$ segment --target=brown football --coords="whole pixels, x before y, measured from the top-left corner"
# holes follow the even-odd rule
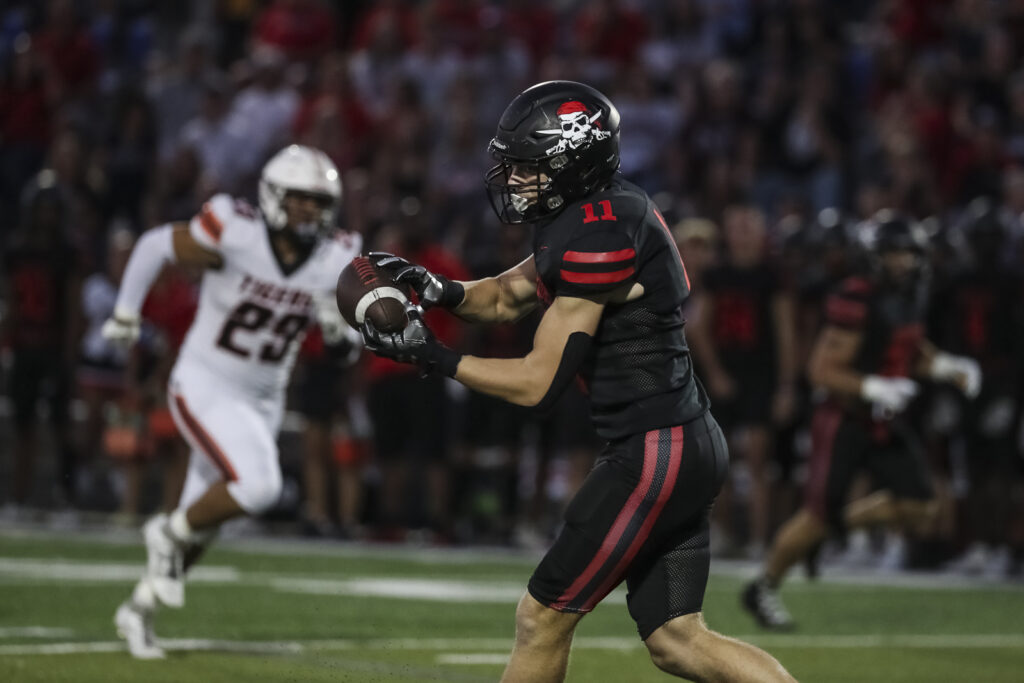
[[[339,310],[348,324],[357,329],[361,328],[363,321],[368,318],[376,329],[383,332],[398,332],[405,328],[408,322],[406,307],[409,292],[406,288],[395,284],[384,270],[379,269],[365,257],[358,256],[344,268],[339,277],[336,290],[336,297]]]

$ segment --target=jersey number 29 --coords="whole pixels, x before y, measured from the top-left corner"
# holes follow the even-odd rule
[[[237,345],[234,340],[235,331],[242,330],[254,332],[272,324],[272,332],[278,339],[274,342],[265,343],[259,350],[259,359],[264,362],[279,362],[284,356],[295,337],[306,328],[309,318],[304,314],[286,314],[274,320],[273,310],[252,302],[243,302],[229,315],[218,337],[217,346],[239,356],[247,358],[252,355],[252,350]]]

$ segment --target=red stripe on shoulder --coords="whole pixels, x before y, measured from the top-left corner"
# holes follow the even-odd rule
[[[844,325],[861,325],[865,320],[867,313],[867,307],[864,303],[836,296],[832,296],[828,301],[826,305],[826,316],[829,321]]]
[[[199,218],[201,226],[204,230],[215,242],[219,242],[223,229],[223,224],[214,213],[209,203],[205,203],[202,208]]]
[[[566,282],[580,284],[609,284],[623,281],[635,273],[635,268],[631,266],[617,271],[600,273],[581,273],[564,270],[560,271],[560,278]]]
[[[567,251],[563,254],[563,260],[576,263],[605,263],[629,260],[635,258],[636,254],[634,248],[628,248],[620,250],[608,252],[589,252]]]
[[[872,289],[872,284],[869,279],[862,277],[850,277],[845,280],[842,285],[842,290],[845,292],[857,294],[863,294],[870,293]]]

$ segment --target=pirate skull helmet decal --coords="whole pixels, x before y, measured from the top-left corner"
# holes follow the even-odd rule
[[[543,135],[560,134],[561,138],[555,145],[546,150],[546,154],[558,154],[564,152],[568,149],[576,149],[594,139],[601,140],[610,137],[611,133],[600,128],[601,111],[591,114],[582,102],[574,100],[563,103],[558,108],[556,113],[560,122],[560,128],[535,131]]]

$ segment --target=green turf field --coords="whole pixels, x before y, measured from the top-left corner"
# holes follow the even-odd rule
[[[143,559],[142,547],[95,538],[0,532],[0,682],[55,681],[113,683],[124,681],[496,681],[511,643],[514,604],[534,564],[531,558],[515,554],[374,549],[349,546],[246,542],[226,544],[212,551],[188,588],[186,609],[161,612],[157,630],[173,650],[166,661],[135,662],[122,650],[111,625],[112,612],[129,591]],[[1024,586],[982,584],[957,586],[925,579],[921,586],[860,585],[846,581],[794,582],[784,595],[801,626],[797,634],[760,635],[737,605],[740,578],[730,571],[713,575],[706,602],[707,621],[715,629],[753,641],[773,652],[801,681],[844,682],[1024,682]],[[626,611],[622,592],[617,592],[581,623],[570,668],[568,681],[671,681],[650,664]]]

